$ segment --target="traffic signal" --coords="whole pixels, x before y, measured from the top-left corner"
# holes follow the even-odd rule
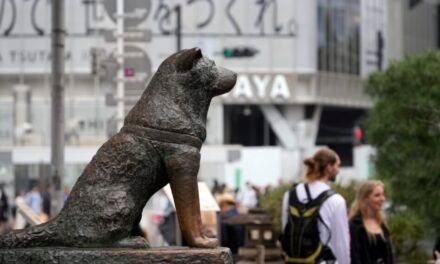
[[[356,145],[362,145],[364,140],[363,141],[364,134],[362,128],[358,126],[355,126],[353,131],[354,135],[355,146]]]
[[[258,50],[254,48],[250,47],[234,47],[232,48],[224,48],[223,51],[223,56],[226,58],[247,58],[252,57],[258,53]]]

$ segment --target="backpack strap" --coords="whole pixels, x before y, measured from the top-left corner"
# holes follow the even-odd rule
[[[297,195],[297,191],[296,191],[298,186],[296,183],[290,191],[289,194],[289,203],[288,201],[289,206],[292,205],[296,207],[301,206],[302,204],[299,199]]]
[[[309,187],[307,183],[304,183],[305,188],[307,196],[309,202],[312,201],[312,197],[311,196]]]
[[[324,202],[331,196],[336,193],[336,192],[331,189],[327,189],[329,190],[324,191],[320,194],[314,199],[310,201],[312,202],[318,206],[321,207]]]
[[[331,189],[328,189],[320,194],[314,201],[316,201],[318,205],[319,209],[325,201],[331,196],[337,193]],[[329,237],[324,245],[326,248],[329,242],[330,242],[332,233],[330,228],[323,220],[320,214],[318,212],[318,219],[328,231]]]
[[[323,192],[317,197],[314,199],[312,199],[310,191],[308,184],[304,183],[305,190],[307,195],[308,201],[304,203],[299,200],[297,193],[297,189],[298,185],[294,185],[292,189],[290,190],[289,195],[289,203],[290,205],[299,206],[311,205],[312,206],[317,206],[320,208],[323,203],[331,196],[336,193],[333,190],[329,189]]]
[[[329,263],[333,263],[328,261],[336,259],[333,253],[329,247],[328,246],[332,236],[332,233],[330,228],[323,220],[319,212],[318,212],[317,217],[318,219],[328,231],[329,236],[327,240],[323,245],[323,249],[321,253],[321,260],[325,260]],[[318,207],[318,211],[324,202],[333,195],[337,193],[331,189],[328,189],[320,194],[319,196],[312,201],[314,205]]]

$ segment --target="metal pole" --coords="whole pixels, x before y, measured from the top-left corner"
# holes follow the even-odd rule
[[[65,40],[64,17],[64,0],[56,0],[52,2],[52,84],[51,135],[51,175],[54,192],[51,199],[52,207],[51,214],[56,215],[60,211],[63,205],[63,196],[62,191],[64,172],[64,115],[64,52]]]
[[[177,5],[175,8],[176,13],[177,17],[176,33],[177,45],[177,52],[181,50],[181,9],[180,5]]]
[[[124,98],[125,94],[124,77],[124,35],[123,37],[124,31],[124,0],[117,0],[117,28],[116,32],[117,38],[117,59],[119,66],[117,77],[117,127],[118,131],[122,128],[125,115]]]

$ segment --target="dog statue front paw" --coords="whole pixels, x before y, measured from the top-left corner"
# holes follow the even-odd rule
[[[219,244],[217,239],[213,238],[201,237],[196,237],[190,242],[188,242],[188,243],[190,247],[203,248],[213,248],[218,247]]]

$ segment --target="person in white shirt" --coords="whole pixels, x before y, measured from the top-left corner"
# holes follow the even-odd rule
[[[350,240],[347,211],[345,199],[339,194],[333,194],[320,206],[319,214],[323,222],[318,221],[318,226],[321,242],[329,248],[336,259],[337,264],[350,264]],[[296,186],[296,193],[300,202],[305,203],[308,201],[305,184],[308,185],[310,193],[312,199],[315,199],[323,192],[330,189],[329,182],[333,182],[336,178],[339,172],[340,160],[339,156],[332,150],[328,148],[322,148],[311,157],[304,160],[306,167],[305,183],[301,183]],[[288,216],[287,211],[289,200],[289,192],[286,192],[283,197],[282,212],[282,230],[286,225]]]
[[[258,202],[257,194],[252,185],[250,182],[246,182],[246,183],[243,190],[240,190],[238,194],[237,195],[237,199],[242,209],[247,212],[250,208],[253,208],[257,206]]]

